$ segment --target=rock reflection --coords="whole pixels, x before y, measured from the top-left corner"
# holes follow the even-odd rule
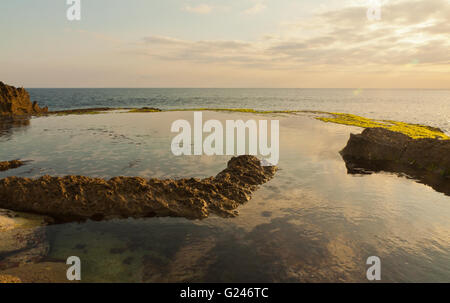
[[[385,172],[393,173],[401,177],[405,177],[411,179],[413,179],[417,182],[429,186],[438,192],[443,193],[448,196],[450,196],[450,178],[446,176],[442,176],[423,170],[413,169],[405,165],[404,165],[390,161],[379,161],[357,160],[348,158],[343,156],[348,174],[357,175],[366,175],[374,173]]]
[[[49,232],[53,248],[49,260],[58,260],[72,254],[77,255],[84,260],[84,281],[107,282],[280,282],[305,282],[364,281],[364,263],[359,261],[363,259],[358,250],[342,238],[330,240],[327,235],[313,225],[298,222],[292,214],[257,226],[249,232],[237,226],[215,227],[181,219],[177,221],[157,218],[141,220],[126,220],[110,222],[92,222],[51,226]]]
[[[1,140],[3,136],[7,140],[9,140],[14,131],[18,129],[25,129],[29,127],[30,123],[30,118],[26,117],[0,117],[0,138]]]

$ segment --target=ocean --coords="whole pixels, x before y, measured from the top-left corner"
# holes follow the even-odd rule
[[[203,111],[204,120],[217,119],[224,124],[226,120],[278,119],[280,127],[280,159],[275,177],[256,191],[251,200],[238,208],[239,215],[232,219],[213,215],[203,220],[168,217],[60,224],[51,225],[46,228],[50,250],[47,258],[65,263],[68,256],[78,256],[82,261],[82,282],[366,282],[367,259],[372,256],[380,257],[382,282],[450,282],[450,196],[407,177],[385,172],[363,175],[349,174],[339,151],[346,146],[350,133],[361,133],[361,128],[318,121],[311,114],[290,115]],[[144,178],[201,178],[213,176],[225,168],[230,156],[175,156],[171,150],[173,136],[170,125],[178,119],[193,120],[193,111],[173,111],[153,113],[132,113],[125,111],[113,111],[94,115],[55,115],[34,117],[28,120],[0,123],[0,160],[22,159],[27,165],[0,173],[0,178],[78,175],[109,179],[116,176],[136,176]],[[353,113],[373,118],[389,119],[428,124],[449,130],[450,91],[418,90],[358,90],[246,89],[30,89],[32,98],[54,110],[87,107],[112,107],[205,108],[303,109]]]
[[[51,110],[58,110],[95,107],[156,107],[161,109],[198,108],[247,108],[265,110],[318,110],[323,111],[349,113],[377,119],[384,119],[429,125],[440,128],[448,133],[450,132],[450,90],[400,89],[266,89],[259,89],[187,88],[117,88],[95,89],[56,89],[30,88],[31,99],[43,105],[48,105]]]

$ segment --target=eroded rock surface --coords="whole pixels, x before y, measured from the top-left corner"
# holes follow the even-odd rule
[[[13,160],[11,161],[1,161],[0,164],[0,171],[5,171],[11,169],[17,168],[25,164],[21,161],[19,160]]]
[[[146,179],[138,177],[115,177],[109,180],[79,176],[54,177],[46,176],[36,179],[11,177],[0,180],[0,207],[13,210],[48,215],[62,222],[79,221],[88,219],[97,220],[116,218],[164,216],[184,217],[192,219],[206,218],[211,213],[226,217],[236,216],[235,208],[251,199],[252,194],[259,186],[272,178],[277,170],[275,166],[261,166],[260,162],[256,157],[246,155],[232,158],[228,163],[227,168],[214,177],[202,179],[188,179],[172,180]]]
[[[395,132],[380,128],[367,128],[360,134],[351,134],[346,147],[340,152],[344,159],[349,173],[369,173],[372,171],[384,171],[407,174],[423,183],[431,186],[436,190],[450,195],[450,140],[428,139],[413,139],[401,133]]]
[[[44,113],[48,112],[48,107],[40,108],[36,101],[31,102],[29,93],[23,88],[16,88],[16,87],[7,85],[0,81],[0,115],[9,116],[26,115],[30,115]]]

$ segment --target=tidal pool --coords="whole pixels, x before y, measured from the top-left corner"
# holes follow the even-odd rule
[[[181,218],[160,218],[134,219],[52,225],[48,228],[51,250],[48,259],[65,261],[69,256],[79,256],[82,263],[82,282],[365,282],[368,256],[378,256],[381,260],[381,277],[383,282],[450,282],[450,197],[407,178],[387,173],[367,175],[349,175],[338,152],[346,145],[350,132],[359,133],[359,128],[323,123],[306,114],[290,115],[260,115],[241,113],[203,112],[204,121],[211,119],[225,120],[280,119],[280,159],[276,176],[257,191],[249,202],[239,208],[239,216],[235,218],[212,217],[193,221]],[[0,178],[11,176],[26,177],[76,175],[109,178],[118,175],[165,178],[198,177],[214,176],[224,168],[231,156],[174,156],[171,151],[171,140],[176,135],[170,132],[171,123],[178,119],[193,120],[193,112],[135,113],[113,112],[96,115],[76,115],[34,118],[29,121],[10,121],[0,123],[0,160],[29,160],[25,166],[0,173]]]

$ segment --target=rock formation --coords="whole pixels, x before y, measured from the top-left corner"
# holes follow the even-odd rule
[[[12,86],[7,85],[0,81],[0,116],[8,116],[31,115],[49,112],[48,111],[48,107],[40,108],[35,100],[32,104],[29,94],[24,88],[16,88]]]
[[[381,128],[367,128],[359,135],[351,134],[346,147],[340,152],[344,159],[349,173],[369,173],[372,171],[385,171],[405,174],[417,179],[422,183],[430,185],[436,190],[450,195],[450,140],[430,139],[413,139],[401,133],[391,131]]]
[[[11,161],[1,161],[0,164],[0,171],[5,171],[11,169],[17,168],[25,164],[21,161],[19,160],[13,160]]]
[[[192,219],[206,218],[211,212],[224,217],[236,216],[235,210],[239,205],[248,201],[253,191],[273,177],[277,169],[273,166],[261,166],[260,161],[255,157],[246,155],[232,158],[228,163],[227,168],[214,177],[202,179],[186,179],[172,180],[146,179],[138,177],[115,177],[109,180],[79,176],[54,177],[46,176],[36,179],[11,177],[0,180],[0,207],[13,210],[48,215],[62,222],[78,221],[87,219],[98,220],[116,218],[166,216],[184,217]]]

